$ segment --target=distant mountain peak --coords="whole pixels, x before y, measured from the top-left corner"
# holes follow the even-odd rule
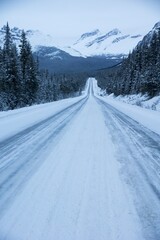
[[[100,33],[99,29],[95,29],[97,30],[94,30],[90,32],[85,33],[81,35],[80,39],[84,39],[89,37],[97,35],[99,33]]]
[[[117,28],[115,28],[112,30],[107,34],[117,35],[121,33],[121,31]]]
[[[90,32],[87,32],[81,35],[81,37],[73,44],[75,45],[79,43],[81,41],[86,40],[86,39],[91,37],[98,36],[99,33],[100,35],[100,33],[99,29],[96,29]]]
[[[100,55],[98,56],[105,55],[107,56],[112,55],[127,55],[137,44],[140,40],[142,40],[143,36],[138,33],[136,35],[124,34],[117,28],[113,28],[113,29],[107,32],[103,33],[101,33],[98,29],[94,31],[82,34],[80,38],[73,44],[73,48],[78,51],[84,56],[91,56]]]
[[[44,34],[40,31],[38,30],[28,30],[24,32],[26,32],[26,35],[28,39],[32,46],[33,50],[39,45],[44,46],[55,46],[54,39],[53,40],[52,36]],[[10,29],[12,37],[14,41],[18,46],[20,41],[21,35],[23,30],[16,27]],[[0,46],[2,43],[4,38],[5,32],[5,26],[3,26],[0,30]]]
[[[81,57],[96,56],[96,55],[100,56],[104,55],[106,56],[115,55],[113,56],[120,55],[127,55],[137,44],[144,37],[138,33],[132,36],[126,33],[124,34],[117,28],[113,28],[112,30],[101,33],[99,29],[96,29],[92,31],[86,32],[80,36],[80,38],[73,44],[69,46],[63,46],[59,47],[55,44],[54,39],[52,36],[45,34],[38,30],[27,30],[26,35],[28,39],[32,46],[33,51],[37,52],[39,48],[36,48],[39,46],[44,47],[55,47],[64,51],[72,56]],[[22,32],[22,29],[15,27],[11,29],[11,33],[14,41],[18,46],[19,44]],[[0,28],[0,44],[2,46],[5,32],[5,27]],[[53,54],[47,53],[54,58],[58,54],[57,50],[53,52],[53,48],[52,48]],[[160,22],[155,25],[155,29],[158,29],[160,25]]]
[[[153,29],[160,29],[160,21],[158,22],[154,25]]]

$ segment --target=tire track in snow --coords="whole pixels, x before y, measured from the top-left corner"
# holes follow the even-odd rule
[[[0,213],[4,212],[7,207],[7,203],[11,202],[13,200],[13,196],[17,195],[24,185],[28,180],[43,163],[47,155],[47,151],[51,148],[53,148],[57,141],[59,136],[64,128],[69,123],[85,104],[87,100],[87,97],[70,106],[55,115],[52,116],[47,119],[40,122],[31,127],[28,128],[14,136],[0,143],[0,197]]]
[[[160,239],[160,189],[159,185],[160,181],[160,136],[154,133],[119,111],[102,100],[98,99],[97,101],[100,105],[104,114],[107,128],[109,129],[112,140],[114,144],[117,149],[117,158],[123,167],[122,168],[121,173],[122,177],[129,186],[131,186],[133,198],[135,202],[135,205],[143,226],[144,231],[145,239],[149,240],[154,239]]]

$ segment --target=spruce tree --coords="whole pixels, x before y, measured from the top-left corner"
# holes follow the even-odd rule
[[[22,31],[20,49],[20,60],[22,76],[23,91],[22,89],[23,94],[22,94],[25,105],[32,105],[36,100],[36,95],[38,86],[37,75],[37,69],[35,60],[34,60],[31,48],[31,46],[27,40],[26,35],[24,31]]]
[[[4,90],[3,95],[4,95],[3,99],[3,103],[4,103],[6,109],[13,109],[13,107],[14,95],[12,91],[13,89],[14,74],[13,69],[13,49],[13,45],[12,38],[10,30],[8,23],[7,24],[5,27],[5,33],[3,51],[3,63],[4,73],[3,80]]]

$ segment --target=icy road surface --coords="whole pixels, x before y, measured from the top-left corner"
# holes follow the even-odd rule
[[[81,97],[38,107],[32,107],[26,111],[20,110],[0,115],[0,130],[3,134],[0,144],[0,240],[160,240],[160,136],[145,127],[104,101],[104,99],[96,96],[95,91],[95,83],[94,79],[89,79],[86,94]],[[5,122],[10,123],[4,134]],[[39,115],[39,120],[34,116],[34,112]],[[32,119],[26,118],[32,114]],[[56,106],[60,109],[58,112]]]

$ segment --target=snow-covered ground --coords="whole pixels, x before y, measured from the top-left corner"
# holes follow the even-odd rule
[[[113,94],[109,95],[105,95],[97,85],[97,81],[95,80],[94,79],[95,91],[97,97],[125,114],[141,124],[146,127],[158,134],[160,134],[160,96],[155,97],[151,99],[147,100],[149,98],[146,96],[139,95],[121,96],[115,97]]]
[[[11,111],[0,112],[0,130],[1,132],[0,137],[0,141],[4,140],[11,136],[16,134],[21,131],[26,129],[31,126],[40,122],[54,115],[72,105],[80,101],[85,97],[83,96],[80,97],[72,98],[58,101],[51,103],[44,104],[27,107]]]
[[[126,103],[134,105],[141,106],[141,107],[153,110],[158,111],[160,112],[160,96],[156,96],[152,98],[149,98],[148,95],[136,94],[132,95],[128,95],[124,96],[120,95],[116,97],[116,96],[113,95],[115,94],[111,94],[107,96],[108,98],[113,99]]]
[[[7,240],[101,240],[155,240],[160,239],[160,203],[159,199],[160,193],[159,180],[160,158],[160,136],[128,116],[132,110],[128,108],[125,115],[122,108],[113,107],[113,103],[106,102],[103,98],[96,95],[97,87],[95,79],[89,79],[85,94],[79,98],[64,100],[57,102],[8,112],[0,113],[0,131],[3,132],[0,142],[0,240]],[[139,108],[139,112],[144,109]],[[150,111],[151,115],[155,111]]]

